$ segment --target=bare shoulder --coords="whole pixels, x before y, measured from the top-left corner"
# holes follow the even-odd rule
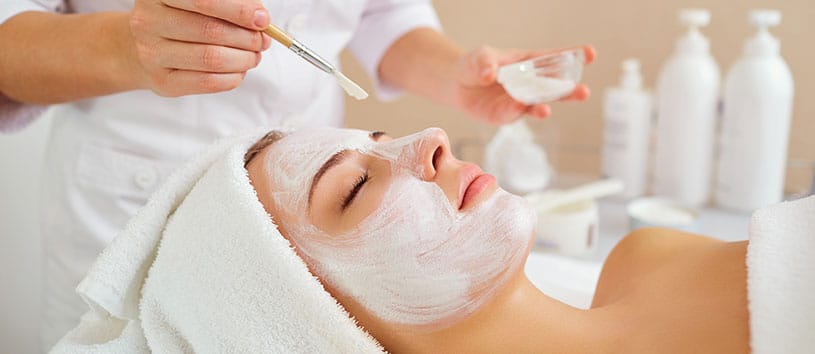
[[[747,242],[724,242],[713,238],[667,229],[640,229],[625,237],[610,254],[604,265],[591,307],[605,307],[608,313],[613,313],[626,319],[623,329],[635,333],[637,340],[627,342],[630,346],[623,352],[644,352],[741,353],[749,351],[749,338],[745,259]]]
[[[625,236],[615,247],[604,262],[603,269],[596,290],[592,307],[603,306],[617,299],[638,283],[644,277],[666,265],[674,258],[699,250],[722,244],[725,242],[708,237],[671,229],[657,228],[640,228]]]
[[[725,243],[721,241],[710,237],[672,229],[651,227],[637,229],[629,234],[621,240],[612,252],[609,257],[618,256],[613,253],[621,254],[642,253],[640,256],[646,256],[650,254],[660,257],[666,256],[664,253],[680,253],[690,248]]]

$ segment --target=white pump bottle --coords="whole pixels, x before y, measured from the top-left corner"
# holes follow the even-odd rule
[[[781,19],[781,12],[770,10],[753,10],[748,19],[757,29],[756,35],[745,42],[742,56],[729,71],[725,80],[724,111],[720,144],[720,156],[717,171],[715,198],[718,204],[727,208],[750,211],[782,200],[783,192],[793,94],[793,80],[789,68],[780,55],[780,42],[768,32],[767,27],[778,25]]]
[[[609,88],[606,92],[604,104],[604,117],[602,169],[604,175],[621,180],[624,188],[620,196],[625,199],[633,198],[641,195],[645,192],[647,173],[647,164],[649,148],[649,138],[651,122],[651,95],[642,89],[642,77],[640,73],[640,65],[638,59],[628,59],[623,62],[623,74],[621,78],[619,87]]]
[[[657,136],[654,166],[654,193],[691,206],[700,206],[707,202],[710,196],[712,161],[720,76],[718,67],[714,59],[710,54],[708,41],[697,28],[709,24],[710,16],[708,10],[698,9],[681,11],[679,17],[682,23],[689,27],[687,34],[678,40],[673,54],[661,69],[657,83]]]

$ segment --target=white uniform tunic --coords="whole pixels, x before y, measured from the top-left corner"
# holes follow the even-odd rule
[[[341,125],[343,109],[343,94],[333,77],[315,68],[276,42],[264,54],[259,66],[249,72],[241,86],[229,92],[166,99],[147,91],[134,91],[52,106],[53,123],[43,174],[41,203],[44,255],[43,349],[47,349],[76,324],[87,308],[73,291],[98,254],[112,239],[168,174],[198,151],[215,140],[254,127],[272,127],[284,125]],[[348,45],[374,80],[380,99],[397,95],[398,91],[379,82],[375,72],[380,59],[391,43],[409,30],[420,27],[438,28],[438,20],[429,1],[369,0],[269,0],[264,2],[274,23],[336,65],[340,51]],[[132,0],[82,0],[64,1],[4,0],[0,6],[0,23],[20,12],[30,10],[83,13],[102,11],[128,11],[132,6]],[[16,104],[0,96],[0,125],[15,125],[34,107]]]

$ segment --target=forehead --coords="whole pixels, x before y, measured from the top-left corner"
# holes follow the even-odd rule
[[[310,179],[323,164],[337,152],[348,149],[357,150],[364,150],[373,143],[368,131],[352,129],[324,128],[311,129],[294,131],[270,146],[265,157],[266,167],[275,184],[280,188],[286,189],[305,186]]]
[[[274,144],[273,150],[291,151],[303,153],[317,153],[324,150],[340,150],[348,148],[354,148],[363,147],[371,142],[368,131],[353,129],[327,128],[314,128],[312,129],[304,129],[291,132]]]
[[[287,135],[271,146],[267,160],[271,161],[286,162],[288,166],[293,163],[300,166],[308,162],[316,162],[322,164],[336,152],[347,149],[363,149],[371,144],[370,133],[367,131],[352,129],[324,128],[311,129],[295,131]]]

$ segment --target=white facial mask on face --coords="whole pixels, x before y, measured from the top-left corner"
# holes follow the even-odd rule
[[[499,189],[489,198],[470,210],[462,213],[452,206],[439,185],[419,179],[422,165],[422,144],[436,131],[432,129],[387,142],[373,142],[364,131],[329,129],[294,132],[274,144],[267,155],[267,167],[271,180],[274,201],[280,210],[290,216],[290,221],[280,226],[285,230],[300,254],[323,281],[355,300],[377,317],[388,322],[434,329],[446,326],[471,314],[492,297],[499,288],[523,265],[535,222],[535,216],[523,199]],[[325,233],[309,222],[307,214],[310,183],[317,170],[335,153],[345,149],[352,149],[387,160],[391,167],[391,179],[380,205],[352,230],[336,235]]]

